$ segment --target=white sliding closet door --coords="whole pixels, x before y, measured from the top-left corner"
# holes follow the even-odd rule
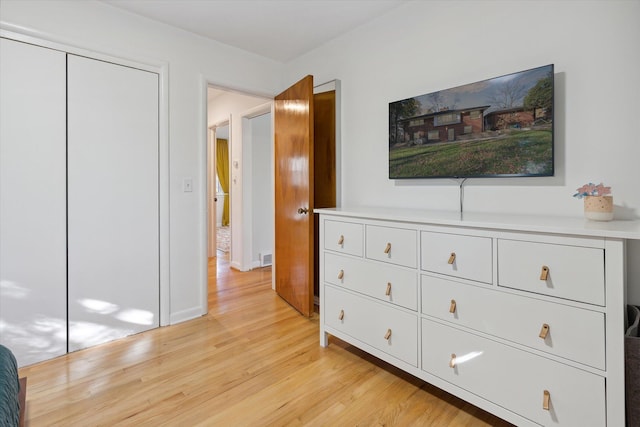
[[[159,248],[158,101],[158,74],[68,54],[68,240],[69,350],[74,351],[159,326]]]
[[[66,134],[65,53],[2,38],[0,42],[0,343],[11,349],[21,367],[64,354],[67,350],[66,267],[66,161],[65,154]]]

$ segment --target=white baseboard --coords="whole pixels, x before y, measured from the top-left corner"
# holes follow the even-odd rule
[[[170,318],[170,323],[171,325],[175,324],[194,319],[203,315],[202,311],[200,307],[195,307],[180,311],[176,313],[171,313]]]

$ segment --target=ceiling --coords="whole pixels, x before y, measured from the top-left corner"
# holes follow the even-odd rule
[[[207,37],[240,49],[285,63],[345,33],[382,15],[406,2],[408,0],[100,0],[109,5]]]

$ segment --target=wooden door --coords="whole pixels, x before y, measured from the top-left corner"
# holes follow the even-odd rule
[[[313,273],[314,257],[313,184],[314,171],[313,156],[314,139],[313,130],[313,76],[307,76],[275,97],[274,118],[274,130],[275,220],[275,278],[276,292],[303,315],[310,316],[313,311]]]
[[[336,168],[336,89],[317,92],[314,95],[314,208],[331,208],[336,206],[337,199],[336,194],[337,183]],[[319,296],[319,261],[317,253],[314,260],[314,295]],[[314,240],[318,242],[319,228],[319,218],[314,214]]]

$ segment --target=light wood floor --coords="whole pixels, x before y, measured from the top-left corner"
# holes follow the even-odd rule
[[[230,270],[227,260],[221,259],[217,268],[215,258],[210,263],[209,314],[191,321],[147,332],[21,369],[19,374],[28,376],[27,425],[32,426],[267,426],[329,425],[336,426],[505,426],[509,424],[388,365],[336,339],[326,348],[319,347],[318,316],[309,320],[300,316],[271,290],[271,268],[242,273]]]

